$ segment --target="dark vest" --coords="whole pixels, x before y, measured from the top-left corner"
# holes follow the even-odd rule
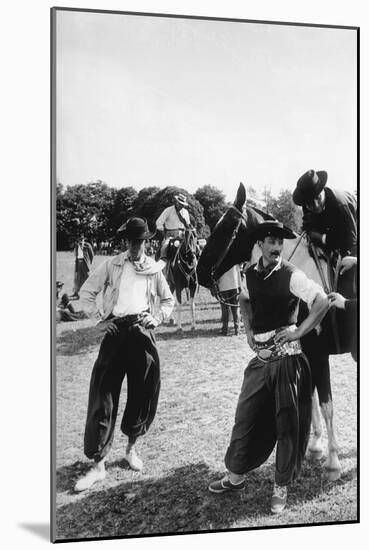
[[[254,263],[246,272],[246,278],[252,312],[252,317],[251,327],[255,334],[266,332],[283,326],[295,324],[297,322],[299,299],[289,291],[291,275],[296,268],[287,261],[282,260],[281,267],[264,280],[266,273],[257,271]]]

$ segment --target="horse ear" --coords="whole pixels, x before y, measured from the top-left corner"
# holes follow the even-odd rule
[[[240,182],[235,201],[234,200],[234,205],[238,210],[242,211],[242,209],[246,201],[246,190],[244,184]]]

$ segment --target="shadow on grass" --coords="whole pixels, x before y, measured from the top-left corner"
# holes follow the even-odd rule
[[[250,473],[247,477],[247,490],[236,493],[218,495],[210,493],[207,488],[209,482],[222,476],[222,473],[213,471],[203,462],[174,468],[161,478],[150,478],[128,481],[112,488],[101,490],[101,484],[75,501],[60,507],[57,511],[57,539],[83,538],[177,533],[229,529],[238,522],[248,524],[259,517],[270,516],[269,507],[273,484],[274,466],[269,465]],[[343,485],[355,478],[355,470],[345,472],[340,481],[332,483],[325,480],[320,463],[306,463],[301,476],[292,486],[289,493],[289,503],[293,505],[304,504],[339,485]],[[111,464],[108,469],[120,465],[116,462]]]
[[[81,355],[90,350],[89,349],[99,345],[102,340],[103,336],[101,328],[88,326],[66,331],[56,337],[56,351],[58,355]]]

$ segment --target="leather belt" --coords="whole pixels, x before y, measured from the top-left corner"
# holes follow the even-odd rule
[[[113,320],[116,325],[120,328],[126,328],[140,323],[143,317],[142,313],[138,314],[127,315],[122,317],[112,317],[111,320]]]
[[[255,346],[255,350],[258,357],[261,361],[266,362],[274,361],[282,358],[287,356],[296,355],[302,353],[302,349],[301,347],[300,340],[296,340],[288,342],[282,344],[279,342],[275,341],[275,336],[277,332],[282,329],[277,329],[270,334],[272,334],[270,338],[264,341],[258,341],[254,338]],[[259,335],[255,335],[256,338]]]

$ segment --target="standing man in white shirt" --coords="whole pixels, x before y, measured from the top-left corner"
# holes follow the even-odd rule
[[[112,444],[121,388],[125,374],[127,374],[127,400],[120,429],[129,438],[125,457],[132,469],[139,471],[144,465],[135,450],[136,439],[147,432],[155,416],[160,388],[160,362],[153,330],[163,320],[169,318],[174,305],[174,300],[167,283],[162,273],[164,262],[156,262],[145,255],[145,240],[151,237],[146,221],[141,218],[132,218],[119,229],[128,246],[127,251],[109,259],[98,267],[90,276],[81,289],[81,298],[86,312],[91,316],[96,312],[96,297],[102,290],[103,296],[103,311],[99,325],[105,334],[91,376],[84,444],[84,454],[95,462],[94,467],[78,481],[75,487],[75,491],[84,491],[106,476],[105,459]],[[156,297],[160,298],[159,312],[155,313],[154,307]]]
[[[160,216],[156,221],[157,230],[162,234],[164,238],[171,237],[182,237],[185,229],[191,226],[191,224],[188,209],[188,203],[186,197],[181,193],[174,196],[174,204],[164,209]]]

